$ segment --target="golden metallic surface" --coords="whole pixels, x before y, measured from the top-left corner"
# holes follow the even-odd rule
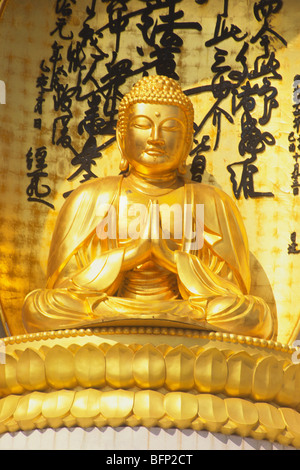
[[[125,390],[118,390],[116,391],[111,391],[103,392],[100,399],[101,413],[109,426],[120,426],[124,424],[126,419],[131,415],[133,407],[134,399],[134,392]]]
[[[165,360],[162,352],[156,348],[151,344],[146,344],[134,354],[132,368],[133,375],[135,379],[136,384],[141,388],[153,389],[157,389],[163,386],[165,382],[166,378],[166,369]]]
[[[17,408],[14,413],[15,420],[19,423],[20,429],[25,430],[31,430],[35,428],[35,421],[38,421],[42,413],[42,409],[45,396],[39,392],[33,392],[29,394],[22,397],[19,402]]]
[[[21,383],[25,390],[44,390],[47,386],[45,369],[43,357],[35,350],[28,348],[22,354],[18,361],[16,375],[18,382]]]
[[[253,378],[254,399],[272,402],[282,388],[283,378],[284,373],[283,368],[274,357],[270,356],[271,357],[262,358],[257,365]]]
[[[45,289],[37,289],[26,296],[23,309],[24,327],[29,332],[103,324],[112,322],[155,325],[174,324],[270,339],[275,339],[277,334],[277,321],[266,302],[250,293],[250,272],[248,243],[242,218],[232,200],[219,189],[182,179],[193,136],[193,106],[176,81],[162,76],[150,76],[139,80],[128,95],[124,97],[120,105],[120,115],[117,128],[117,139],[123,168],[128,170],[125,177],[109,177],[84,184],[70,195],[58,217],[51,244],[48,265],[48,281]],[[132,217],[132,207],[136,211],[137,204],[146,210],[144,219],[139,219],[140,230],[135,237],[127,229],[137,219]],[[121,367],[118,357],[108,359],[108,373],[117,374],[119,381]],[[170,215],[175,204],[182,217],[175,214],[172,223]],[[193,358],[186,358],[186,375],[191,377],[189,366]],[[197,210],[203,204],[205,213],[203,221]],[[124,378],[130,358],[122,365]],[[163,234],[167,222],[169,231],[167,239]],[[187,389],[193,385],[185,380]]]
[[[228,421],[228,416],[224,400],[216,396],[209,394],[202,394],[198,396],[198,415],[199,427],[202,421],[202,426],[212,432],[216,432]],[[201,429],[201,427],[198,428]]]
[[[160,76],[141,79],[121,101],[117,134],[117,139],[123,176],[107,176],[82,185],[70,195],[58,215],[49,253],[47,283],[28,294],[24,302],[23,317],[26,335],[4,338],[5,362],[0,365],[0,432],[78,426],[137,426],[205,430],[275,441],[300,448],[300,365],[292,362],[293,349],[277,341],[277,317],[267,302],[251,291],[250,256],[245,226],[237,207],[226,193],[214,186],[194,183],[184,177],[187,159],[193,138],[193,106],[175,81]],[[147,209],[145,218],[140,220],[140,237],[120,236],[121,224],[136,222],[130,209],[138,203]],[[194,247],[192,233],[198,221],[197,208],[204,204],[203,246]],[[180,207],[183,219],[172,218],[169,238],[163,238],[163,227],[174,204]],[[117,231],[102,237],[111,209],[117,216]],[[186,211],[187,206],[192,208],[190,221]],[[165,208],[157,215],[155,211],[158,206]]]
[[[139,424],[143,426],[150,427],[155,426],[163,417],[165,413],[164,402],[164,395],[154,390],[144,390],[135,393],[134,404],[133,412],[139,421]]]
[[[275,407],[266,405],[266,403],[258,402],[256,406],[258,413],[259,422],[261,423],[261,427],[260,431],[264,433],[264,434],[268,434],[270,440],[273,441],[277,440],[278,435],[284,432],[285,428],[285,423],[282,415],[280,412],[280,410]]]
[[[99,387],[104,386],[105,382],[105,373],[106,363],[105,359],[104,352],[92,344],[87,343],[75,353],[75,373],[76,379],[79,385],[85,387]]]
[[[99,413],[100,403],[100,399],[101,395],[98,390],[90,388],[86,390],[80,391],[75,395],[71,410],[71,414],[75,417],[80,427],[90,427],[94,425],[94,419]]]
[[[3,15],[6,5],[7,7],[8,1],[8,0],[0,0],[0,18],[1,20],[1,16]]]
[[[59,335],[60,332],[49,332],[49,336],[42,339],[39,334],[19,338],[13,344],[11,337],[7,342],[6,364],[0,364],[1,378],[9,376],[10,380],[1,380],[0,396],[26,393],[29,389],[44,391],[49,388],[60,389],[81,387],[116,388],[165,389],[171,391],[193,390],[197,392],[223,393],[231,397],[249,397],[254,400],[272,400],[281,405],[297,407],[300,403],[300,399],[297,393],[299,381],[291,378],[291,367],[293,371],[293,377],[298,377],[299,364],[292,364],[292,350],[282,345],[264,345],[260,347],[251,345],[245,346],[241,343],[214,339],[207,337],[191,338],[187,335],[178,336],[173,346],[163,342],[171,337],[150,332],[146,335],[140,334],[129,335],[128,329],[121,343],[119,330],[106,334],[89,331],[75,334],[70,331],[68,336]],[[82,357],[86,357],[87,351],[92,351],[93,358],[99,358],[100,369],[97,360],[90,360],[88,371],[78,373],[82,365]],[[201,376],[199,365],[205,361],[210,365]],[[117,369],[113,375],[107,366],[112,360]],[[215,372],[220,366],[221,362],[223,383]],[[152,335],[158,344],[148,344]],[[119,366],[126,363],[125,372]],[[236,346],[243,347],[244,351],[239,350]],[[293,397],[295,404],[290,405]],[[149,377],[149,370],[154,372]],[[18,373],[22,366],[22,374]],[[248,384],[246,390],[244,384]],[[128,343],[124,344],[125,338]]]
[[[277,394],[277,398],[278,402],[287,404],[287,406],[296,407],[298,400],[295,394],[295,391],[300,389],[300,369],[295,364],[291,364],[286,367],[284,371],[284,380],[283,385]]]
[[[1,388],[5,394],[14,393],[22,393],[24,390],[23,386],[20,386],[18,381],[17,374],[17,359],[12,355],[6,355],[5,363],[5,367],[1,367],[0,376],[0,383]]]
[[[5,340],[5,363],[0,364],[0,432],[65,427],[139,426],[201,430],[274,441],[300,448],[300,384],[299,380],[300,364],[293,364],[293,348],[277,342],[213,332],[159,328],[110,327],[90,329],[52,331],[7,338]]]
[[[59,345],[55,345],[53,348],[48,351],[45,357],[45,372],[49,385],[55,388],[69,388],[75,386],[76,382],[75,375],[75,368],[74,363],[73,356],[72,352],[68,349],[66,349]]]
[[[0,429],[2,433],[36,429],[78,426],[85,428],[95,426],[135,426],[140,425],[167,428],[174,427],[185,429],[203,430],[222,433],[226,435],[235,433],[243,437],[252,437],[256,439],[265,439],[300,448],[300,414],[294,410],[286,408],[276,407],[272,404],[264,403],[254,403],[238,398],[222,398],[207,394],[196,395],[183,392],[170,392],[166,394],[152,391],[135,391],[115,390],[107,392],[103,392],[97,389],[86,389],[81,391],[67,391],[51,392],[47,394],[32,392],[23,397],[13,395],[0,399]]]
[[[174,426],[178,428],[185,428],[189,427],[190,423],[197,418],[198,410],[198,403],[197,396],[191,394],[180,392],[174,392],[165,394],[164,400],[165,412],[172,424],[170,427]],[[164,425],[167,427],[167,424]]]
[[[201,351],[201,354],[197,355],[195,362],[194,376],[196,387],[200,392],[213,393],[220,393],[224,389],[227,379],[227,374],[228,374],[226,358],[222,352],[215,348],[212,348],[207,350]]]
[[[1,54],[1,78],[7,85],[7,105],[0,106],[1,164],[1,192],[2,196],[1,217],[1,301],[7,326],[7,334],[16,335],[24,332],[20,316],[20,311],[25,294],[36,288],[43,288],[46,281],[46,262],[54,220],[63,202],[63,192],[79,186],[80,176],[71,183],[66,178],[73,170],[67,149],[51,146],[51,128],[54,117],[52,110],[44,114],[42,136],[34,133],[32,123],[35,116],[33,110],[37,94],[36,83],[42,58],[50,58],[52,39],[48,32],[54,29],[56,19],[53,2],[45,1],[42,6],[35,0],[26,0],[19,2],[10,0],[1,19],[0,42],[5,45]],[[271,303],[276,302],[278,317],[278,337],[281,342],[292,344],[299,332],[299,292],[298,288],[299,266],[296,256],[288,255],[286,248],[292,231],[297,231],[299,226],[299,199],[291,194],[291,155],[288,150],[288,137],[293,125],[292,102],[292,85],[299,68],[299,21],[300,11],[294,7],[294,0],[286,0],[279,14],[274,15],[272,27],[288,40],[288,47],[283,47],[276,41],[272,44],[283,78],[273,83],[278,91],[279,107],[272,111],[274,117],[267,127],[276,140],[276,147],[268,148],[259,163],[259,172],[256,176],[256,189],[264,191],[267,187],[275,193],[275,198],[251,199],[240,198],[236,203],[242,214],[249,239],[253,287]],[[218,155],[211,150],[207,152],[207,166],[203,178],[203,183],[212,183],[232,196],[232,188],[225,167],[238,159],[236,149],[240,136],[240,111],[233,124],[224,119],[222,123],[222,135]],[[46,145],[49,151],[48,166],[49,180],[44,182],[52,187],[51,202],[56,206],[54,211],[39,203],[28,203],[26,195],[28,180],[25,161],[25,153],[30,147],[35,148]],[[180,31],[183,41],[183,61],[177,64],[177,71],[184,89],[209,85],[212,79],[213,47],[208,56],[202,57],[202,50],[200,45],[201,67],[195,65],[195,56],[189,53],[195,37],[188,31]],[[223,0],[217,1],[212,4],[197,5],[188,1],[181,5],[187,21],[195,19],[195,10],[203,20],[203,43],[211,38],[211,28],[223,7]],[[232,0],[230,4],[234,15],[234,22],[250,37],[259,26],[253,15],[254,0],[250,0],[245,9],[240,6],[240,0]],[[119,171],[119,157],[115,144],[103,152],[103,158],[96,162],[95,173],[101,177],[117,175]],[[212,96],[204,100],[200,97],[192,96],[197,122],[200,122],[212,105]],[[124,57],[134,62],[135,38],[130,32],[124,32],[123,51]],[[261,56],[262,50],[259,41],[249,49],[249,70],[254,69],[255,59]],[[72,8],[74,25],[82,25],[82,10],[78,3],[78,9]],[[217,129],[209,123],[202,131],[214,141]],[[95,17],[95,24],[99,24],[105,13],[106,4],[100,4]],[[76,129],[70,133],[77,148],[81,148],[83,141]],[[225,64],[236,70],[235,54],[229,53]],[[79,121],[84,117],[84,106],[75,110]],[[138,0],[131,0],[130,7],[134,10],[139,4]],[[97,143],[101,145],[107,138],[100,136]],[[228,99],[223,102],[228,112],[230,103]],[[191,161],[190,157],[187,162],[189,168]],[[76,84],[70,80],[70,87]]]
[[[168,351],[165,357],[166,376],[165,380],[165,384],[168,390],[189,390],[194,388],[194,377],[195,357],[194,353],[189,350],[184,346],[180,345],[175,348]]]
[[[230,395],[249,396],[252,390],[252,382],[254,371],[256,367],[256,360],[250,355],[246,352],[243,351],[236,354],[230,356],[227,360],[227,378],[225,388],[227,393]]]
[[[50,427],[53,428],[57,428],[63,426],[65,423],[64,418],[67,418],[69,414],[69,410],[73,404],[75,393],[74,391],[66,390],[60,390],[46,395],[44,400],[42,404],[42,416],[47,419]]]
[[[250,402],[236,398],[230,398],[225,400],[225,403],[228,417],[230,422],[234,423],[237,428],[236,432],[243,437],[245,437],[249,435],[252,429],[257,427],[259,419],[258,412],[254,404]]]
[[[134,352],[129,348],[121,344],[117,344],[108,349],[105,357],[106,361],[106,380],[108,385],[115,388],[130,387],[134,385],[133,370],[132,366],[133,362]]]

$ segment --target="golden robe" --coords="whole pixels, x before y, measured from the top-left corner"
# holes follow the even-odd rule
[[[99,240],[97,229],[105,216],[101,210],[104,205],[112,205],[118,211],[124,176],[102,178],[83,184],[69,196],[58,216],[50,250],[48,264],[48,280],[46,288],[34,291],[26,297],[23,310],[23,322],[28,332],[50,329],[104,325],[114,325],[130,323],[136,325],[147,324],[209,329],[271,339],[276,333],[276,320],[272,315],[268,306],[263,299],[249,295],[251,280],[247,237],[240,214],[233,202],[225,193],[216,187],[187,181],[183,184],[184,202],[195,209],[197,204],[204,204],[204,246],[197,250],[191,248],[190,241],[183,232],[181,243],[173,244],[176,263],[175,273],[171,273],[150,261],[143,266],[136,266],[128,271],[122,269],[125,251],[133,241],[127,240],[125,244],[118,239]],[[146,288],[139,293],[138,283],[141,278]],[[133,284],[135,293],[131,299],[130,290]]]

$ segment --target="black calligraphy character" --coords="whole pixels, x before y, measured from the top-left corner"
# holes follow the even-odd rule
[[[239,199],[242,191],[244,195],[245,199],[251,198],[272,197],[275,195],[270,192],[263,192],[255,191],[254,186],[254,180],[253,175],[258,172],[258,168],[252,164],[253,158],[249,158],[241,162],[237,162],[227,166],[228,171],[231,175],[230,179],[232,183],[232,188],[236,199]],[[242,170],[240,178],[240,184],[237,183],[237,176],[233,168],[235,166],[241,166]]]
[[[28,198],[27,200],[31,202],[38,202],[43,204],[53,209],[54,209],[54,205],[44,199],[51,193],[51,188],[47,185],[43,184],[42,183],[40,187],[40,179],[48,176],[48,172],[44,171],[47,167],[45,161],[47,154],[46,147],[44,146],[37,149],[35,154],[36,168],[35,170],[27,173],[27,176],[32,179],[28,186],[26,191]],[[32,158],[32,149],[30,149],[26,156],[27,162],[27,168],[31,170],[33,161]]]
[[[234,93],[232,103],[233,113],[235,114],[241,106],[248,112],[253,111],[256,105],[256,100],[252,97],[256,95],[264,97],[264,111],[263,115],[259,119],[259,124],[264,125],[268,123],[271,117],[272,109],[279,107],[278,102],[275,98],[278,93],[276,88],[271,86],[270,81],[265,77],[263,80],[263,86],[260,87],[258,83],[251,87],[249,80],[245,85],[241,87],[243,91],[239,93]],[[240,98],[239,104],[236,104],[236,98]]]
[[[296,153],[293,155],[293,158],[297,163],[300,157],[300,154]]]
[[[118,103],[121,99],[123,95],[120,91],[120,87],[124,84],[127,78],[132,75],[132,63],[129,59],[125,59],[115,62],[116,54],[114,51],[112,62],[105,65],[109,73],[102,77],[100,81],[104,85],[99,89],[104,98],[103,111],[105,116],[111,118],[107,124],[106,131],[107,134],[115,134],[116,116],[118,113]]]
[[[293,130],[292,133],[291,131],[288,137],[288,141],[291,142],[296,142],[295,134]]]
[[[145,43],[155,49],[150,52],[150,58],[155,58],[151,64],[144,62],[144,70],[154,67],[156,68],[156,73],[168,76],[174,79],[180,79],[176,72],[176,67],[175,54],[181,53],[181,48],[183,44],[183,39],[174,31],[180,29],[193,29],[197,31],[202,31],[202,25],[198,22],[190,22],[180,21],[184,16],[183,10],[175,11],[176,4],[182,0],[166,0],[162,2],[159,0],[154,3],[146,1],[147,6],[141,16],[142,23],[136,25],[141,30]],[[159,16],[160,24],[157,19],[155,23],[151,15],[155,9],[159,9],[164,7],[168,7],[168,13]],[[162,33],[159,44],[156,37]],[[138,50],[140,55],[143,55],[143,51],[140,47]]]
[[[263,85],[260,89],[258,94],[264,96],[264,113],[262,117],[260,117],[259,122],[262,126],[268,123],[271,117],[272,110],[278,108],[279,105],[277,100],[275,98],[278,94],[278,92],[276,88],[271,86],[271,82],[269,81],[267,77],[266,76],[263,80]]]
[[[61,49],[63,49],[63,46],[59,45],[56,40],[52,45],[52,54],[49,60],[53,65],[52,66],[52,74],[49,87],[47,90],[49,92],[53,91],[55,88],[59,83],[59,77],[62,76],[66,77],[68,76],[65,70],[64,69],[63,65],[58,65],[62,60]]]
[[[31,170],[32,169],[33,161],[33,156],[32,147],[30,147],[30,148],[26,155],[26,162],[27,170]]]
[[[241,155],[244,156],[246,152],[252,155],[252,156],[261,153],[265,150],[265,145],[275,145],[275,140],[273,136],[268,132],[262,133],[256,125],[257,124],[257,120],[251,116],[249,112],[245,111],[242,117],[242,121],[241,122],[242,126],[241,141],[239,144],[239,150]]]
[[[289,146],[289,152],[294,153],[296,151],[296,147],[295,143],[291,143]]]
[[[69,130],[68,125],[71,119],[69,115],[63,115],[65,116],[60,116],[54,119],[52,129],[52,143],[53,145],[62,146],[63,148],[67,148],[71,150],[73,154],[76,154],[76,152],[72,145],[72,140],[70,135],[69,134]],[[56,136],[59,134],[59,137]]]
[[[240,36],[238,35],[243,32],[237,25],[231,24],[230,30],[226,24],[226,18],[228,18],[228,6],[229,0],[224,0],[224,10],[222,14],[218,14],[213,38],[207,41],[206,41],[205,45],[208,47],[218,44],[223,41],[227,39],[232,38],[238,42],[243,40],[247,37],[248,33],[247,32]]]
[[[127,4],[129,0],[116,1],[105,0],[101,0],[105,3],[108,3],[107,11],[109,18],[108,22],[110,33],[116,35],[116,40],[115,51],[118,52],[119,50],[121,33],[125,30],[130,20],[126,16],[124,19],[123,12],[128,12]]]
[[[215,61],[211,68],[211,69],[214,74],[212,81],[212,91],[215,98],[221,99],[225,99],[230,93],[232,89],[232,85],[230,81],[224,79],[223,75],[231,70],[231,66],[227,65],[223,65],[226,59],[225,59],[228,54],[228,51],[215,47],[216,52],[214,56]],[[221,77],[219,82],[216,81]]]
[[[95,31],[88,23],[88,21],[94,18],[96,14],[95,8],[96,0],[93,0],[91,8],[87,7],[87,11],[88,15],[83,24],[84,25],[79,33],[79,37],[83,39],[77,45],[75,50],[70,47],[68,56],[69,64],[69,70],[78,71],[78,77],[77,81],[78,91],[76,97],[76,101],[84,101],[90,97],[95,91],[94,89],[85,94],[82,94],[82,87],[91,81],[95,89],[99,92],[99,77],[94,77],[93,74],[97,69],[98,63],[109,57],[99,46],[99,38],[103,37],[101,30]],[[81,73],[85,70],[85,74]],[[90,47],[87,49],[88,44]]]
[[[101,101],[101,97],[95,92],[88,101],[89,109],[85,113],[85,118],[79,123],[78,128],[78,132],[81,136],[85,130],[89,135],[100,135],[105,133],[106,123],[104,119],[100,118],[99,111],[99,106]]]
[[[45,74],[50,72],[50,68],[45,65],[44,60],[43,60],[40,65],[41,75],[37,78],[36,83],[36,88],[40,89],[38,97],[36,100],[36,104],[34,108],[34,112],[39,114],[42,115],[42,112],[43,104],[45,100],[44,95],[47,90],[47,86],[49,78],[49,77]]]
[[[96,165],[95,159],[103,157],[100,151],[99,147],[97,147],[97,142],[94,136],[90,135],[84,145],[82,151],[78,154],[71,160],[71,165],[75,166],[79,165],[79,167],[68,179],[69,181],[74,179],[77,176],[83,172],[86,172],[83,176],[83,180],[79,181],[82,182],[86,181],[92,178],[97,178],[97,175],[92,172],[91,167]]]
[[[244,161],[232,163],[226,167],[231,176],[230,179],[232,183],[232,188],[235,196],[238,200],[243,190],[244,198],[272,197],[275,195],[270,192],[258,192],[254,190],[254,180],[253,175],[258,171],[257,167],[252,163],[257,159],[257,155],[265,150],[266,145],[275,145],[275,138],[268,132],[262,133],[256,125],[258,121],[250,115],[249,111],[244,111],[242,118],[242,129],[241,140],[239,144],[239,149],[240,155],[244,156],[247,153],[251,155]],[[240,183],[238,183],[235,168],[242,166],[242,170],[240,178]]]
[[[206,159],[204,155],[202,154],[197,154],[193,159],[190,171],[192,176],[192,181],[201,182],[203,177],[204,172],[206,167]]]
[[[264,53],[256,58],[254,62],[254,66],[253,70],[248,72],[248,76],[249,80],[272,74],[271,78],[278,79],[282,79],[282,77],[277,71],[280,67],[280,63],[275,57],[274,51],[270,52],[269,46],[271,42],[269,38],[266,34],[261,37],[260,45],[264,48]]]
[[[293,195],[295,196],[299,195],[299,189],[300,185],[299,180],[300,175],[299,170],[299,164],[297,160],[295,164],[294,163],[294,168],[292,174],[291,173],[292,179],[292,183]]]
[[[259,22],[263,20],[263,24],[261,28],[257,34],[251,38],[251,43],[255,43],[264,35],[268,32],[268,33],[272,34],[276,37],[286,46],[287,46],[286,40],[270,27],[269,19],[273,14],[278,13],[281,9],[283,4],[282,0],[259,0],[259,2],[255,2],[253,9],[255,17]]]
[[[294,117],[293,123],[293,127],[296,131],[296,133],[299,133],[300,129],[300,109],[297,108],[293,113]]]
[[[231,67],[228,65],[221,65],[223,64],[228,53],[226,50],[223,50],[216,47],[215,62],[212,66],[212,70],[215,74],[212,80],[211,88],[213,95],[217,99],[215,103],[207,114],[204,119],[207,120],[211,115],[213,118],[212,124],[217,128],[216,139],[214,147],[214,150],[217,150],[220,141],[221,131],[221,119],[223,115],[230,123],[233,123],[233,119],[231,115],[226,111],[220,107],[220,103],[229,95],[232,90],[233,86],[230,80],[226,80],[223,75],[225,73],[231,71]],[[195,128],[199,131],[200,129]]]
[[[206,166],[206,159],[202,152],[208,151],[211,147],[206,143],[208,142],[210,138],[208,135],[204,135],[200,144],[199,145],[198,142],[195,138],[195,143],[198,144],[189,155],[194,156],[192,155],[196,154],[194,158],[193,159],[190,171],[191,171],[192,178],[190,178],[194,181],[201,182]]]
[[[83,45],[78,40],[75,47],[74,48],[72,43],[71,43],[68,49],[67,54],[67,59],[69,63],[68,71],[69,73],[74,72],[76,72],[78,69],[83,70],[87,67],[83,64],[86,58],[86,55],[84,51]]]
[[[42,125],[42,121],[41,118],[36,118],[38,119],[34,119],[34,128],[37,129],[41,129]]]
[[[67,17],[71,16],[72,12],[72,9],[70,8],[71,4],[69,1],[69,0],[57,0],[56,2],[56,6],[55,10],[56,14],[61,14],[62,16]],[[76,0],[70,0],[73,4],[76,4]]]
[[[293,232],[290,237],[290,239],[292,243],[288,245],[288,254],[299,254],[300,252],[300,251],[298,248],[297,250],[298,244],[296,242],[296,232]]]
[[[293,153],[296,152],[296,141],[295,134],[292,130],[292,133],[291,131],[288,137],[289,145],[289,152]]]
[[[72,40],[73,38],[73,32],[71,31],[69,36],[64,35],[63,30],[67,23],[67,21],[65,17],[60,17],[62,18],[58,18],[56,23],[56,27],[50,34],[51,36],[55,34],[57,32],[59,33],[59,37],[64,40]]]
[[[152,47],[154,50],[150,52],[150,57],[155,59],[151,64],[143,63],[146,68],[156,67],[156,73],[165,75],[177,80],[180,78],[175,71],[176,67],[175,57],[174,54],[179,53],[183,42],[181,38],[174,33],[174,21],[176,16],[175,11],[175,4],[179,2],[176,0],[172,6],[170,1],[166,2],[169,6],[169,13],[170,14],[158,17],[164,23],[160,26],[157,20],[154,22],[150,15],[152,14],[154,8],[151,2],[147,1],[147,7],[141,17],[142,23],[136,25],[141,30],[145,43]],[[160,46],[157,42],[157,36],[159,32],[163,32],[163,37],[160,41]],[[181,18],[181,11],[178,18],[178,14],[176,19]],[[150,27],[153,27],[151,33],[150,32]]]

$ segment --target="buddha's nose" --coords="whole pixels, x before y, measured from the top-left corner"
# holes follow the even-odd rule
[[[153,126],[151,133],[151,134],[148,139],[147,143],[153,145],[160,146],[162,146],[166,143],[165,142],[160,133],[159,127],[157,126]]]

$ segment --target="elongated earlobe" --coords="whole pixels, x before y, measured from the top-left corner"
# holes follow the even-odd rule
[[[183,175],[186,174],[186,160],[182,160],[184,161],[181,161],[178,167],[178,170],[177,170],[179,174]]]
[[[127,160],[123,155],[120,162],[119,168],[122,173],[126,173],[129,169],[129,164]]]
[[[126,173],[129,169],[129,163],[124,154],[123,143],[123,138],[117,126],[116,133],[116,139],[118,147],[119,150],[121,155],[121,159],[119,167],[121,173]]]

